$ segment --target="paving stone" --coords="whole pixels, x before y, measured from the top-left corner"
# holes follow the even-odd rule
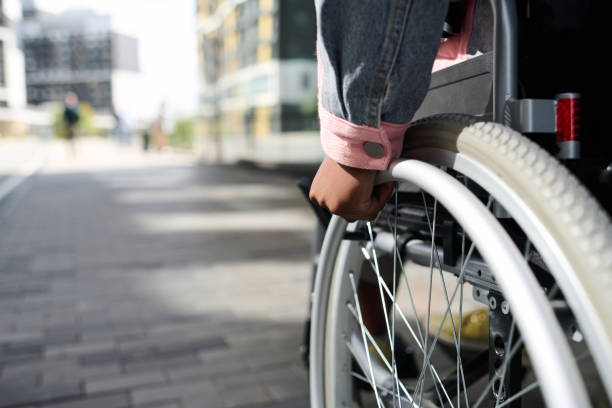
[[[104,395],[106,396],[84,398],[71,401],[63,402],[52,404],[45,404],[40,408],[127,408],[130,406],[128,397],[126,393],[119,393],[121,394]]]
[[[183,341],[171,341],[160,344],[157,347],[158,353],[167,355],[172,354],[194,353],[214,349],[225,348],[227,347],[227,343],[224,337],[218,336],[213,337],[207,337]]]
[[[112,352],[115,348],[114,342],[110,341],[100,341],[98,342],[90,342],[67,345],[48,347],[45,352],[45,358],[68,357],[76,357],[94,354],[104,352]]]
[[[125,331],[119,334],[114,335],[113,339],[114,338],[116,342],[130,341],[139,340],[146,338],[147,334],[144,330],[139,330],[137,331],[127,332]]]
[[[3,345],[28,341],[43,341],[43,335],[42,331],[21,331],[19,332],[10,333],[8,332],[0,332],[0,345]]]
[[[106,364],[110,362],[120,362],[120,356],[118,352],[113,350],[114,351],[105,351],[97,352],[85,355],[79,357],[79,361],[82,366],[89,366],[102,365]]]
[[[210,381],[196,381],[194,382],[185,382],[161,385],[150,387],[145,387],[131,391],[131,402],[135,405],[140,405],[173,401],[177,399],[196,399],[200,401],[207,401],[207,405],[201,406],[212,407],[221,406],[218,396],[218,391]]]
[[[41,351],[30,351],[19,353],[15,353],[5,349],[4,350],[0,349],[0,366],[3,366],[15,363],[28,362],[33,361],[37,361],[42,359],[43,355]]]
[[[176,367],[187,366],[191,366],[195,364],[200,364],[200,360],[196,354],[180,354],[182,355],[168,357],[162,356],[152,357],[144,360],[125,362],[123,364],[123,370],[126,372],[136,372],[154,369],[163,369],[167,371]]]
[[[302,398],[307,398],[309,393],[309,388],[306,376],[302,377],[292,378],[276,381],[266,385],[266,389],[269,395],[271,395],[274,400],[284,400],[301,397]]]
[[[266,385],[273,384],[291,379],[299,380],[300,376],[303,376],[303,369],[293,366],[286,366],[288,367],[273,368],[254,371],[250,371],[218,377],[214,379],[215,384],[224,389],[230,389],[246,387],[253,385]]]
[[[247,387],[241,387],[233,388],[230,390],[225,390],[225,392],[221,393],[223,405],[228,408],[233,408],[246,405],[247,404],[260,404],[272,402],[272,397],[268,394],[264,388],[260,386],[249,386]]]
[[[274,329],[262,330],[252,330],[235,334],[228,337],[227,341],[231,346],[245,344],[253,344],[259,342],[277,342],[282,339],[288,339],[293,342],[296,339],[301,339],[301,326],[296,332],[296,327],[282,326]]]
[[[220,337],[205,338],[192,340],[173,339],[172,341],[164,340],[161,341],[150,339],[140,342],[136,342],[128,346],[124,345],[121,351],[120,358],[126,367],[134,368],[139,365],[156,364],[155,361],[167,360],[168,361],[189,361],[197,359],[197,353],[203,350],[221,349],[226,347],[226,343],[224,339]]]
[[[177,349],[194,350],[202,349],[200,350],[214,349],[227,346],[227,342],[224,335],[213,335],[202,328],[192,328],[188,331],[177,331],[161,333],[158,332],[152,333],[147,337],[133,340],[127,340],[119,342],[119,349],[126,352],[147,348],[155,348],[162,351]]]
[[[265,404],[255,404],[257,405],[248,404],[239,408],[302,408],[310,408],[310,402],[309,398],[297,398],[292,398],[284,400],[264,403]]]
[[[56,399],[60,399],[75,398],[81,395],[80,385],[78,381],[73,381],[66,383],[51,384],[39,387],[13,380],[2,380],[0,383],[0,406],[22,405],[34,403],[45,402]]]
[[[13,288],[7,287],[9,288],[4,288],[0,289],[0,299],[16,299],[23,298],[29,296],[43,294],[47,292],[48,288],[40,286],[42,287],[17,288],[17,287]]]
[[[74,378],[79,379],[85,379],[111,375],[120,373],[119,364],[106,362],[105,364],[87,367],[80,366],[77,359],[60,359],[58,360],[43,360],[20,362],[16,362],[5,365],[2,369],[0,378],[22,378],[25,376],[33,376],[41,379],[42,383],[55,382],[60,382]],[[57,381],[52,379],[57,377]]]
[[[212,363],[222,361],[229,361],[236,360],[240,361],[247,367],[252,370],[263,368],[267,366],[282,365],[288,365],[296,363],[300,361],[297,346],[292,344],[288,345],[278,345],[261,342],[260,343],[246,344],[221,350],[215,350],[203,352],[199,355],[201,360],[207,363]]]
[[[245,362],[250,369],[257,370],[269,366],[287,365],[294,363],[300,363],[301,361],[298,350],[295,348],[291,347],[289,351],[281,349],[275,349],[276,352],[272,352],[264,354],[253,354],[245,358]]]
[[[45,384],[61,382],[70,382],[84,378],[76,360],[66,359],[68,360],[45,360],[33,361],[22,363],[10,364],[5,366],[2,371],[2,378],[21,378],[25,376],[32,375],[37,377],[43,385]]]
[[[29,340],[18,342],[14,342],[4,346],[5,350],[10,353],[21,354],[42,353],[43,349],[45,345],[43,341],[38,339]]]
[[[225,360],[210,362],[198,362],[188,366],[177,367],[173,367],[166,369],[168,377],[173,381],[182,381],[200,378],[211,378],[234,373],[243,373],[249,370],[248,369],[247,365],[239,359],[234,360],[230,359]]]
[[[12,372],[8,371],[7,367],[4,367],[2,371],[2,376],[0,376],[0,386],[8,387],[12,385],[16,385],[18,387],[35,387],[39,385],[42,373],[38,370],[28,371],[17,373]]]
[[[56,346],[76,343],[79,339],[80,335],[79,330],[72,326],[66,327],[54,321],[54,327],[50,327],[45,329],[44,334],[44,343],[48,346]]]
[[[81,338],[85,341],[102,341],[106,340],[125,341],[131,337],[135,340],[146,337],[146,330],[142,324],[130,325],[119,325],[113,324],[113,327],[98,327],[82,328],[81,333]]]
[[[180,406],[178,402],[166,402],[162,403],[148,404],[135,406],[134,408],[186,408],[186,404],[180,404]],[[206,407],[206,405],[198,405],[198,407],[203,408],[201,407]]]
[[[165,375],[160,371],[151,371],[149,372],[142,372],[117,375],[110,377],[89,379],[85,381],[85,390],[87,394],[109,391],[128,389],[145,385],[157,384],[165,382]]]
[[[64,360],[56,362],[53,366],[46,366],[41,372],[41,381],[43,385],[63,383],[67,383],[81,379],[78,363],[74,360]]]
[[[149,330],[152,335],[161,336],[174,333],[200,333],[198,334],[206,333],[212,336],[216,334],[213,330],[217,326],[231,324],[236,317],[230,311],[224,310],[218,310],[219,315],[209,313],[200,314],[198,319],[193,318],[192,320],[183,319],[175,320],[156,319],[153,317]]]
[[[115,361],[107,361],[97,364],[93,365],[89,365],[83,366],[81,363],[79,369],[80,374],[80,378],[85,379],[94,379],[100,377],[107,377],[119,374],[121,370],[119,362]]]

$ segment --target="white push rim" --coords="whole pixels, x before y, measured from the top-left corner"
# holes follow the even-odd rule
[[[437,198],[440,202],[464,227],[478,248],[488,248],[481,252],[507,297],[532,358],[533,365],[543,391],[544,397],[549,406],[589,406],[585,390],[572,355],[552,310],[525,261],[499,223],[480,201],[460,183],[448,174],[431,165],[415,160],[404,160],[393,163],[388,173],[393,179],[411,182]],[[324,243],[316,281],[311,338],[311,362],[310,371],[312,407],[328,406],[323,399],[329,379],[318,377],[325,371],[323,365],[326,350],[321,349],[321,344],[339,344],[337,339],[326,337],[343,335],[334,330],[326,334],[323,325],[326,320],[328,294],[333,297],[338,295],[330,292],[330,275],[336,260],[335,256],[340,244],[345,225],[338,217],[334,217]],[[332,374],[347,367],[334,367],[335,363],[344,364],[336,358],[327,359]],[[543,329],[537,333],[528,329],[527,321]],[[499,273],[503,270],[511,270],[513,273]]]

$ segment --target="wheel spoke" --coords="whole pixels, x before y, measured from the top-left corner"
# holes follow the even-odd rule
[[[394,309],[398,312],[404,323],[408,329],[411,335],[418,347],[423,353],[424,357],[425,355],[423,345],[417,337],[412,327],[403,311],[394,299],[395,298],[382,278],[380,274],[376,275],[378,282],[384,290],[387,295],[393,302]],[[434,385],[437,387],[438,382],[443,388],[444,386],[441,379],[433,364],[429,361],[429,369],[435,379]],[[376,265],[372,259],[374,256],[369,254],[366,248],[362,246],[362,253],[365,259],[367,260],[374,271],[376,270]],[[452,408],[454,407],[446,390],[444,388],[444,393]],[[416,309],[413,302],[414,313],[416,317]],[[441,395],[438,400],[442,401]],[[401,265],[402,271],[403,269],[403,265]],[[418,316],[416,320],[418,324]]]
[[[469,404],[467,395],[467,391],[465,381],[463,374],[461,359],[460,355],[458,353],[456,364],[456,372],[459,373],[460,371],[460,365],[461,367],[461,376],[457,375],[457,407],[461,408],[461,384],[463,384],[464,390],[464,396],[466,404],[466,408],[469,408]],[[459,315],[458,345],[460,350],[461,346],[462,327],[463,313],[463,307],[464,279],[460,278],[459,282],[460,286]],[[465,253],[465,231],[462,230],[461,257],[460,264],[463,264]]]
[[[506,356],[501,366],[501,370],[504,376],[510,361],[521,348],[523,343],[522,338],[519,338],[514,346],[513,345],[510,354],[506,352]],[[473,408],[477,408],[483,401],[487,394],[491,389],[494,385],[496,378],[492,378],[487,385],[481,394]],[[555,296],[558,291],[558,287],[555,283],[549,292],[547,296],[549,300]],[[511,327],[511,332],[513,331],[515,324],[514,320]]]
[[[428,288],[428,295],[427,310],[425,330],[424,345],[423,368],[423,374],[422,378],[423,384],[420,391],[419,398],[420,403],[422,400],[422,395],[424,388],[424,384],[426,377],[426,369],[428,366],[428,360],[427,356],[428,352],[428,342],[431,308],[431,303],[433,280],[434,257],[435,239],[435,233],[437,210],[437,199],[434,200],[433,229],[429,221],[429,216],[424,192],[422,192],[422,196],[425,207],[425,211],[430,229],[432,240],[431,244],[430,261],[429,283]]]
[[[448,315],[449,308],[447,307],[442,319],[441,323],[433,340],[431,348],[426,356],[428,361],[429,361],[434,348],[438,340],[444,323]],[[469,250],[465,260],[462,266],[460,271],[459,280],[463,278],[465,272],[465,268],[472,256],[474,248],[475,248],[474,243],[472,243]],[[452,303],[456,296],[459,286],[459,281],[455,287],[451,296],[450,301]],[[417,385],[425,373],[425,366],[421,371],[421,372],[417,381]]]
[[[374,348],[380,358],[380,361],[382,361],[390,373],[392,372],[392,367],[377,343],[376,342],[368,328],[364,324],[363,328],[365,332],[367,338]],[[356,321],[359,326],[361,326],[357,313],[354,307],[351,303],[348,303],[347,306],[349,310],[352,314]]]
[[[398,312],[404,323],[407,327],[411,335],[419,347],[420,350],[424,350],[423,349],[422,343],[418,340],[414,331],[406,316],[400,306],[396,303],[394,303],[396,311]],[[382,278],[377,277],[385,292],[392,301],[394,298],[391,292],[386,284]],[[375,268],[374,264],[371,258],[366,249],[362,246],[362,252],[365,258],[370,264],[373,270]]]
[[[465,384],[465,380],[463,366],[460,354],[460,346],[456,332],[454,320],[451,310],[451,303],[449,299],[445,280],[442,271],[440,267],[440,275],[442,282],[442,286],[448,307],[449,313],[449,317],[451,322],[451,326],[457,355],[457,359],[459,368],[458,373],[458,378],[461,378],[463,381],[464,388],[464,392],[467,396],[467,390]],[[461,291],[460,294],[460,302],[462,302],[463,286],[463,278],[459,283]],[[466,401],[466,403],[469,408],[469,403],[468,405]]]
[[[367,383],[368,379],[360,374],[353,371],[351,371],[351,375],[356,378],[362,381]],[[378,388],[380,390],[389,393],[392,391],[388,389],[379,385]],[[399,396],[400,400],[403,400],[409,403],[411,402],[411,400],[405,397],[403,397]]]
[[[506,353],[506,356],[501,366],[502,373],[505,372],[510,361],[513,358],[517,351],[521,349],[523,343],[522,339],[518,339],[515,345],[511,349],[510,353]],[[493,378],[487,385],[485,389],[484,389],[476,403],[473,406],[473,408],[477,408],[484,400],[486,396],[493,386],[497,378]]]
[[[394,336],[391,329],[389,321],[385,299],[381,283],[383,281],[378,263],[378,259],[375,246],[374,245],[374,241],[372,228],[372,224],[369,221],[366,223],[370,240],[372,247],[372,256],[375,268],[374,269],[378,279],[377,279],[381,303],[383,311],[383,316],[388,337],[392,351],[393,353],[394,341]],[[395,305],[395,281],[393,286],[392,301]],[[392,374],[394,377],[394,382],[395,380],[396,374],[394,370],[392,370]],[[394,274],[395,276],[395,269]]]
[[[360,324],[363,343],[365,347],[365,351],[367,358],[372,387],[376,397],[377,403],[380,408],[384,408],[378,394],[376,383],[373,372],[372,363],[369,351],[367,344],[363,321],[360,307],[359,298],[357,292],[354,278],[352,272],[349,272],[349,278],[351,283],[358,314],[359,324]],[[364,374],[367,371],[363,370]]]
[[[423,345],[424,339],[419,318],[417,313],[413,295],[408,281],[407,274],[406,270],[405,270],[402,258],[399,253],[399,249],[396,243],[395,247],[395,251],[399,264],[402,276],[403,276],[406,287],[408,294],[411,306],[414,316],[417,329],[419,336],[421,345],[422,343]],[[415,338],[417,342],[419,341]]]
[[[392,334],[391,349],[394,380],[394,408],[395,408],[395,391],[397,391],[399,407],[401,408],[401,401],[399,391],[399,378],[397,370],[395,355],[395,308],[397,296],[396,295],[397,252],[394,249],[393,256],[393,292],[392,290],[393,298],[393,305],[391,309],[391,328]],[[394,191],[394,214],[393,237],[393,244],[394,248],[397,248],[397,219],[398,193],[397,184],[395,184]]]
[[[362,326],[358,320],[358,316],[353,305],[349,303],[347,306],[349,310],[353,315],[357,322],[362,328],[365,332],[367,338],[374,348],[381,360],[384,364],[389,372],[391,373],[393,372],[393,368],[378,345],[376,343],[373,337],[365,325]],[[400,381],[398,385],[406,396],[411,402],[412,398],[407,390]],[[357,357],[352,349],[353,356],[357,359]],[[367,347],[367,345],[363,347]],[[399,397],[399,391],[398,394]]]
[[[422,195],[425,207],[425,212],[427,219],[429,228],[432,238],[432,244],[430,258],[430,279],[429,283],[428,306],[426,329],[426,339],[428,338],[428,333],[430,322],[431,298],[433,282],[434,256],[438,259],[438,265],[441,277],[442,276],[442,272],[437,251],[437,247],[435,243],[435,233],[437,213],[437,200],[434,200],[433,219],[433,228],[429,217],[429,213],[424,193]],[[454,408],[453,404],[443,383],[438,379],[440,381],[440,385],[450,405]],[[435,379],[434,380],[434,386],[439,400],[442,404],[442,399],[439,392]],[[421,386],[421,393],[423,393],[425,377],[423,377],[423,383]],[[424,361],[424,367],[431,367],[430,361],[426,365]],[[447,301],[450,312],[450,303],[448,303],[448,295],[447,297]],[[430,372],[432,378],[435,376]],[[445,279],[442,277],[443,283]],[[427,339],[425,343],[427,346]],[[451,322],[452,320],[452,314],[451,316]]]
[[[499,387],[497,388],[497,392],[495,408],[498,408],[500,403],[501,397],[501,392],[508,370],[509,360],[507,365],[506,363],[503,368],[502,375],[500,379]],[[508,353],[513,340],[516,324],[513,318],[512,322],[509,335],[509,339],[507,343],[505,348],[505,352]]]
[[[408,293],[418,332],[420,340],[416,338],[414,331],[400,308],[394,303],[395,308],[403,319],[419,349],[424,353],[423,345],[423,334],[421,329],[420,320],[417,313],[413,295],[408,281],[406,269],[404,267],[402,258],[399,254],[399,250],[397,246],[397,242],[395,242],[395,247],[394,251],[398,260],[402,276],[403,276]],[[444,393],[451,406],[453,405],[440,377],[432,363],[430,364],[432,375],[443,388]],[[436,388],[436,392],[438,392],[437,385],[434,381],[434,385]],[[440,402],[443,399],[438,395]],[[391,223],[388,221],[389,227]]]
[[[506,364],[503,369],[499,385],[497,392],[495,408],[499,408],[501,397],[501,393],[506,376],[508,370],[507,369],[508,365]],[[516,323],[514,319],[512,319],[512,322],[509,335],[509,339],[505,346],[505,353],[508,353],[513,340]],[[528,239],[525,244],[524,253],[524,257],[525,261],[528,261],[529,253],[531,247],[531,243]]]
[[[534,381],[520,391],[516,393],[500,404],[498,406],[496,403],[496,408],[501,408],[509,404],[517,399],[539,387],[539,381]],[[579,362],[590,355],[589,351],[587,350],[575,358],[575,361]]]
[[[505,406],[507,405],[531,391],[534,390],[539,387],[539,383],[538,382],[534,382],[529,385],[518,392],[499,405],[496,402],[496,408],[500,408]]]
[[[372,257],[374,264],[374,270],[377,276],[377,280],[379,289],[381,303],[382,309],[383,307],[385,325],[387,329],[387,333],[390,343],[392,339],[391,329],[389,323],[386,304],[384,299],[384,295],[381,283],[383,281],[378,263],[378,259],[374,242],[373,234],[371,222],[369,220],[366,224],[371,245],[372,245]],[[395,298],[393,294],[391,298],[393,302]]]
[[[374,245],[374,241],[372,227],[369,221],[367,225],[370,242],[372,246],[372,256],[369,257],[370,262],[376,274],[379,290],[381,303],[383,310],[387,332],[393,353],[394,341],[394,332],[389,325],[387,309],[384,297],[383,286],[393,304],[394,308],[398,306],[396,302],[395,289],[395,269],[394,272],[394,278],[393,280],[394,284],[393,292],[389,294],[389,289],[386,283],[380,273],[380,269],[378,264],[376,251]],[[393,366],[392,373],[395,382],[399,384],[399,380],[397,377],[397,371],[395,366]],[[435,386],[440,402],[442,400],[436,385]],[[444,391],[448,400],[451,401],[445,389]],[[436,375],[437,379],[443,387],[438,375]],[[415,333],[411,330],[413,337]],[[395,363],[395,359],[393,358],[393,364]],[[429,369],[431,372],[431,363]],[[394,261],[394,263],[394,269],[396,266]],[[394,318],[394,313],[391,314]],[[404,322],[408,325],[407,321]]]
[[[425,358],[430,359],[434,348],[439,338],[444,323],[449,315],[451,316],[451,323],[453,330],[453,337],[456,347],[458,348],[454,322],[452,318],[451,306],[454,301],[458,288],[462,285],[465,269],[471,258],[474,248],[474,244],[472,243],[468,252],[466,259],[462,261],[460,273],[451,298],[449,299],[444,279],[442,275],[441,263],[438,256],[437,249],[435,246],[435,225],[436,207],[434,207],[434,217],[433,224],[430,222],[428,209],[424,193],[422,193],[428,224],[432,238],[430,274],[433,272],[433,257],[435,252],[437,258],[446,298],[447,306],[439,328],[433,341],[431,350],[427,352]],[[459,361],[459,365],[460,369],[458,374],[463,378],[464,392],[467,397],[467,391],[465,383],[465,379],[463,373],[463,364]],[[426,366],[425,364],[418,379],[424,382],[425,378],[425,370]],[[490,209],[494,198],[490,196],[487,203],[487,208]],[[428,319],[426,327],[426,337],[428,337],[429,321],[429,307],[428,310]],[[460,350],[457,348],[456,350],[458,358],[460,361]],[[431,292],[430,296],[428,305],[430,305],[431,299]],[[468,403],[466,396],[466,405]],[[438,201],[434,201],[435,205]],[[431,283],[431,274],[430,276]]]

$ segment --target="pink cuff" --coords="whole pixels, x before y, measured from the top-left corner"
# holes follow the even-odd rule
[[[356,125],[348,121],[333,115],[319,104],[319,112],[321,127],[320,133],[322,146],[327,156],[344,165],[357,168],[380,170],[386,170],[391,160],[395,159],[400,156],[403,143],[403,136],[410,123],[396,124],[381,122],[381,128],[362,125]],[[382,151],[380,157],[373,157],[367,153],[364,147],[367,142],[378,144],[378,149]]]

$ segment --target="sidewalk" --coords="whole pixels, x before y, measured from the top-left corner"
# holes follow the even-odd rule
[[[62,143],[51,143],[45,167],[15,190],[6,206],[0,206],[0,343],[0,407],[106,407],[308,407],[306,372],[298,358],[310,279],[309,240],[314,221],[291,179],[273,173],[235,167],[199,166],[194,157],[176,154],[142,154],[136,149],[119,149],[102,140],[83,140],[74,158]]]
[[[0,203],[22,180],[40,167],[44,159],[46,151],[46,145],[36,138],[0,138]]]

